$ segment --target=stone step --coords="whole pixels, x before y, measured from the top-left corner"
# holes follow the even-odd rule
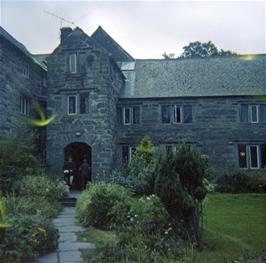
[[[63,206],[70,207],[75,207],[77,199],[78,198],[72,197],[64,197],[60,199],[60,201]]]

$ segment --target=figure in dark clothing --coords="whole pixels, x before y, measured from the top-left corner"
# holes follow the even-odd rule
[[[73,182],[74,172],[74,168],[75,168],[74,164],[72,160],[72,159],[71,155],[68,159],[68,161],[65,161],[63,169],[64,169],[64,178],[69,186],[70,188]]]
[[[82,190],[86,188],[86,183],[88,178],[89,180],[90,168],[90,167],[86,159],[84,159],[82,164],[81,165],[79,169],[80,171],[81,184],[81,188]]]

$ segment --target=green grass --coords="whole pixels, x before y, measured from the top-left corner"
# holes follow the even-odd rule
[[[204,205],[204,233],[203,238],[205,247],[203,251],[195,254],[196,258],[201,262],[228,262],[241,256],[245,253],[253,254],[261,252],[262,250],[266,248],[266,195],[260,194],[209,194]]]

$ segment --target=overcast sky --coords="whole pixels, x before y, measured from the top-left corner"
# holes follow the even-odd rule
[[[19,41],[23,43],[31,53],[50,53],[59,44],[59,30],[61,26],[60,20],[46,13],[48,11],[73,22],[89,35],[100,25],[127,51],[135,58],[161,58],[164,52],[180,55],[182,47],[193,41],[205,41],[212,40],[218,48],[228,49],[240,53],[266,53],[265,40],[265,1],[174,1],[168,2],[158,1],[154,2],[148,1],[125,2],[107,1],[84,1],[80,2],[74,1],[6,1],[0,0],[0,18],[1,26]],[[63,21],[62,26],[72,26]]]

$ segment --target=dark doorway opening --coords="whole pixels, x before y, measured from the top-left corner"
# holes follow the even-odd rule
[[[90,170],[87,176],[87,178],[85,178],[85,183],[92,180],[91,179],[91,147],[85,143],[75,142],[72,143],[68,144],[64,149],[64,158],[66,162],[70,157],[71,157],[74,164],[74,168],[73,175],[74,175],[73,182],[70,188],[72,190],[83,190],[82,187],[81,175],[80,168],[82,163],[85,158],[90,168]]]

